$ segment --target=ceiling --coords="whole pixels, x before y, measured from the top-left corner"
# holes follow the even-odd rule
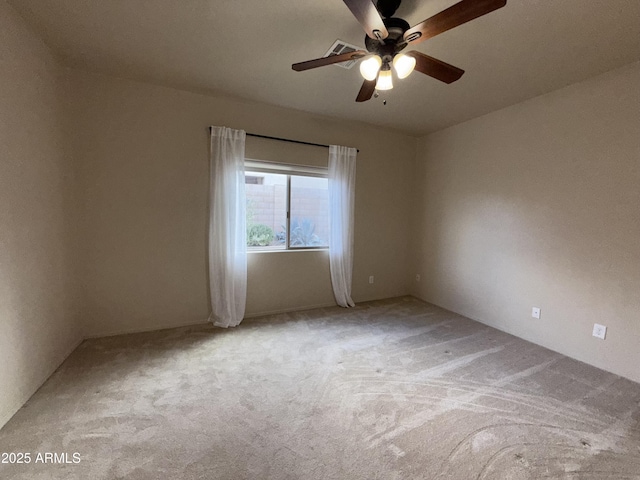
[[[394,90],[362,104],[354,101],[362,82],[357,66],[349,70],[333,65],[303,72],[293,72],[290,64],[323,56],[337,38],[363,47],[365,34],[342,0],[9,0],[66,65],[118,76],[198,91],[207,91],[387,127],[413,135],[425,134],[559,88],[640,59],[640,0],[508,0],[506,7],[416,45],[415,49],[466,70],[461,79],[450,86],[415,72],[405,80],[396,80]],[[414,25],[457,2],[454,0],[404,0],[396,14]]]

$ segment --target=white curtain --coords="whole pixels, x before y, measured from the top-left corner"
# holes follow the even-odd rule
[[[353,148],[331,145],[329,152],[329,214],[330,228],[329,241],[330,271],[333,290],[337,304],[343,307],[351,307],[356,306],[351,297],[353,258],[355,184],[356,162],[357,150]]]
[[[224,127],[211,127],[210,169],[209,264],[209,275],[211,308],[212,312],[209,319],[218,327],[235,327],[242,321],[245,312],[247,279],[246,222],[245,177],[244,172],[245,134],[244,130],[234,130]]]

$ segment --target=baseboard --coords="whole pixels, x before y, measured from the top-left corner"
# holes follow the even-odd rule
[[[253,318],[271,315],[296,312],[310,310],[318,308],[323,308],[334,307],[338,305],[335,303],[323,303],[325,304],[320,304],[289,308],[268,311],[256,312],[250,314],[246,314],[244,318]]]
[[[92,339],[109,337],[121,335],[140,333],[150,332],[169,329],[185,327],[200,326],[204,325],[208,323],[208,319],[195,322],[191,321],[187,323],[154,325],[156,326],[141,328],[124,329],[110,332],[105,332],[87,335],[83,339]]]
[[[332,303],[328,303],[304,306],[276,310],[257,312],[245,315],[245,318],[254,318],[263,316],[280,314],[304,311],[319,308],[337,307],[338,305],[334,302]],[[400,294],[398,295],[394,295],[390,297],[365,299],[354,300],[356,304],[356,308],[360,304],[364,304],[372,302],[381,301],[398,298],[411,297],[421,300],[418,297],[412,294]]]
[[[168,329],[195,326],[200,326],[209,323],[208,319],[197,322],[179,323],[164,324],[146,328],[140,328],[124,329],[112,331],[96,333],[87,335],[83,338],[90,339],[101,338],[129,334],[149,332]],[[335,306],[337,305],[334,303],[322,303],[324,304],[319,304],[283,309],[255,312],[245,315],[245,318],[253,318],[270,315],[309,310],[319,308],[325,308]]]
[[[29,394],[24,399],[17,402],[17,404],[11,405],[0,418],[0,429],[2,429],[13,417],[29,400],[60,367],[67,359],[80,345],[85,339],[81,337],[73,343],[71,347],[66,350],[60,361],[54,363],[52,368],[47,371],[43,377],[36,384],[36,386],[31,389]]]

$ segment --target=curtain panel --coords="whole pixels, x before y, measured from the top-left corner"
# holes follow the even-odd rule
[[[244,165],[246,133],[242,130],[234,130],[224,127],[211,127],[210,151],[209,244],[209,278],[211,313],[209,320],[217,326],[226,328],[236,326],[242,321],[245,312],[247,283],[246,218],[245,182]]]
[[[330,227],[329,240],[330,272],[333,291],[337,304],[343,307],[351,307],[356,306],[351,297],[353,259],[354,225],[355,186],[356,163],[357,149],[341,146],[331,145],[329,149],[329,166],[328,170],[329,188],[329,217]]]

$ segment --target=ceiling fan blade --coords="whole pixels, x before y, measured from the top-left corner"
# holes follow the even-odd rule
[[[429,56],[417,51],[411,51],[406,54],[416,59],[415,70],[448,84],[452,83],[459,79],[465,71],[461,69]]]
[[[405,32],[404,38],[408,43],[415,44],[437,35],[453,28],[505,6],[507,0],[464,0],[446,9],[424,21],[416,25]]]
[[[377,78],[376,80],[364,80],[363,84],[360,90],[356,99],[356,102],[365,102],[371,98],[375,90],[375,86],[377,82]]]
[[[369,37],[373,39],[383,39],[388,36],[388,32],[381,16],[376,7],[371,0],[343,0],[354,16],[361,25]]]
[[[358,59],[368,54],[365,50],[358,50],[352,52],[315,59],[293,64],[292,69],[296,71],[302,71],[333,64]]]

